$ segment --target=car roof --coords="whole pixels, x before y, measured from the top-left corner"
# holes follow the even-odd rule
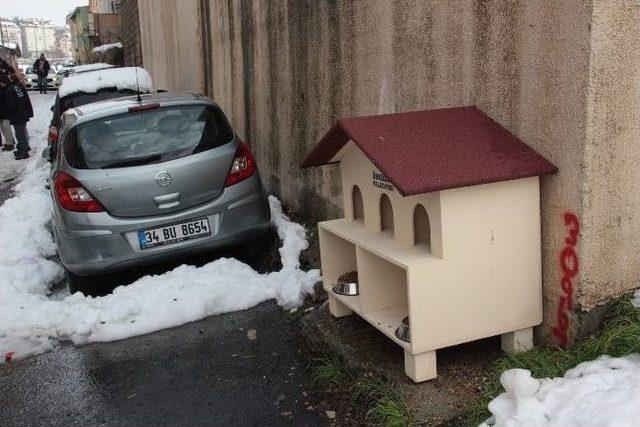
[[[59,97],[65,97],[77,92],[94,93],[101,89],[105,88],[114,87],[120,89],[138,90],[147,93],[153,91],[153,86],[152,79],[148,71],[140,67],[115,67],[74,74],[64,79],[58,91]]]
[[[114,68],[115,66],[113,64],[103,63],[94,63],[90,64],[85,64],[73,66],[63,67],[67,70],[70,71],[74,74],[78,74],[93,71],[104,69]]]
[[[77,119],[83,121],[128,111],[129,107],[135,106],[140,104],[137,99],[137,95],[133,95],[94,102],[67,110],[66,114],[72,114],[77,116]],[[162,93],[140,94],[141,104],[152,103],[168,104],[195,103],[204,103],[217,105],[211,100],[198,93],[192,92],[179,93],[163,92]]]

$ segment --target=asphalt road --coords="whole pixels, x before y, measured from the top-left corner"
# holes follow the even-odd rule
[[[94,344],[78,347],[68,344],[42,355],[0,366],[0,419],[4,425],[289,425],[321,425],[321,416],[305,408],[312,402],[306,403],[307,377],[298,349],[298,328],[290,323],[273,302],[266,302],[250,310],[212,317],[179,327],[121,341]],[[248,338],[252,329],[256,331],[255,341]]]

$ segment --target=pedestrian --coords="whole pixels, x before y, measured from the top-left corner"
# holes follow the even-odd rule
[[[26,124],[33,115],[33,109],[27,92],[25,88],[17,83],[12,81],[7,74],[0,75],[0,88],[2,96],[0,99],[0,109],[3,115],[8,118],[15,131],[15,138],[17,141],[16,148],[18,149],[14,152],[16,160],[20,160],[29,158],[29,137]]]
[[[50,69],[50,65],[43,52],[38,59],[34,63],[33,68],[38,77],[38,84],[40,93],[47,94],[47,77]]]
[[[4,142],[1,149],[3,151],[11,151],[14,149],[15,143],[12,130],[11,125],[6,114],[2,104],[0,102],[0,135],[4,136]],[[8,68],[4,68],[2,63],[0,63],[0,77],[5,76],[10,79],[9,74]],[[3,99],[2,95],[6,88],[6,87],[0,89],[0,99]],[[0,138],[0,144],[2,139]]]

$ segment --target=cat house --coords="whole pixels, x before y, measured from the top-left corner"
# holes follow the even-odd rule
[[[341,119],[322,138],[304,160],[302,168],[339,162],[343,194],[344,217],[318,223],[324,289],[328,292],[330,313],[337,318],[356,313],[403,348],[406,374],[416,382],[436,378],[436,351],[442,348],[501,334],[503,350],[510,352],[530,349],[533,344],[532,328],[542,321],[540,201],[539,176],[557,172],[556,167],[476,107],[461,107]]]

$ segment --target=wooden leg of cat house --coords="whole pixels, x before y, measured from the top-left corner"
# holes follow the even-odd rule
[[[533,328],[525,328],[523,329],[507,333],[501,335],[501,344],[502,350],[506,353],[515,353],[525,351],[533,348]]]
[[[412,354],[405,349],[404,353],[405,373],[415,382],[420,382],[436,378],[437,377],[436,354],[436,350],[416,354]]]
[[[343,317],[352,314],[352,310],[338,300],[329,293],[329,310],[332,315],[337,318]]]

